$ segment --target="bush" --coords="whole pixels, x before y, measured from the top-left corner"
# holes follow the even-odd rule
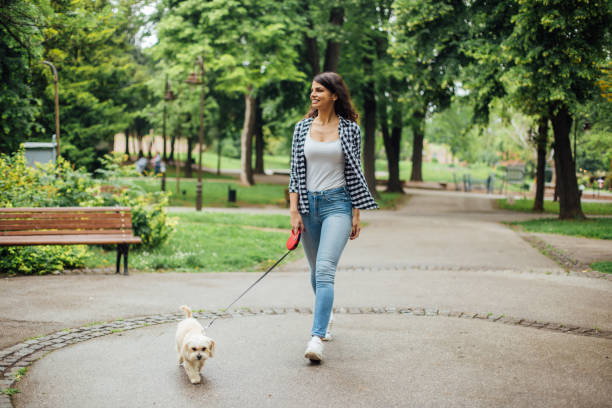
[[[23,148],[11,156],[0,155],[0,199],[0,207],[31,207],[78,206],[80,202],[89,198],[95,191],[95,183],[90,174],[82,170],[74,170],[68,162],[59,157],[56,165],[49,163],[32,168],[26,163]]]
[[[55,165],[51,163],[33,168],[28,166],[25,160],[23,149],[11,155],[0,155],[0,172],[3,176],[0,180],[0,206],[7,207],[124,206],[132,208],[132,221],[134,233],[142,238],[144,247],[153,248],[161,245],[168,239],[174,228],[174,222],[167,217],[165,208],[168,203],[168,195],[164,193],[148,193],[136,188],[127,188],[122,185],[121,177],[137,175],[136,171],[120,166],[123,156],[119,154],[107,155],[101,160],[103,168],[97,171],[100,178],[95,178],[84,170],[73,168],[68,161],[59,158]],[[0,247],[0,273],[41,274],[68,268],[82,267],[87,256],[86,246],[30,246],[26,247]]]
[[[14,274],[46,274],[54,271],[75,268],[82,268],[88,255],[86,246],[80,245],[67,246],[55,245],[48,246],[1,247],[0,248],[0,272]]]
[[[124,158],[122,153],[107,154],[102,160],[103,168],[96,171],[104,178],[105,185],[100,185],[98,191],[89,201],[82,202],[80,206],[123,206],[132,208],[132,226],[135,235],[141,237],[143,247],[149,249],[155,248],[167,241],[174,229],[176,222],[168,217],[166,210],[169,200],[169,192],[146,192],[137,186],[125,184],[122,178],[129,176],[140,176],[136,170],[120,166]]]

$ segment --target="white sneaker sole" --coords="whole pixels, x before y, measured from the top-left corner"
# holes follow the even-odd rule
[[[306,358],[312,361],[320,361],[322,360],[322,356],[319,354],[315,352],[311,351],[306,351],[305,355],[305,359]]]

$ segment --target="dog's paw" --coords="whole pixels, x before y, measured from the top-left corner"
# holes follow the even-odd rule
[[[198,376],[197,378],[191,378],[190,380],[192,384],[199,384],[201,380],[202,379]]]

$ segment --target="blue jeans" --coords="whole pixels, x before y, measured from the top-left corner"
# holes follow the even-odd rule
[[[349,194],[345,186],[335,189],[318,192],[308,191],[308,195],[310,214],[302,214],[304,229],[302,236],[302,244],[310,266],[312,287],[315,294],[314,320],[311,334],[314,336],[325,337],[327,327],[332,309],[334,297],[334,279],[338,261],[351,233],[352,227],[352,207]]]

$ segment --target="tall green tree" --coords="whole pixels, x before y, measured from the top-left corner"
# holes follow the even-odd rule
[[[53,14],[49,19],[49,28],[44,31],[44,57],[56,65],[59,76],[61,128],[62,132],[62,155],[76,164],[92,169],[100,165],[98,159],[113,149],[114,134],[127,129],[131,120],[129,111],[137,111],[138,105],[144,102],[140,98],[144,82],[140,62],[130,36],[135,28],[131,24],[132,10],[125,6],[126,1],[116,3],[109,0],[76,0],[68,2],[53,2]],[[43,102],[43,115],[41,120],[45,129],[53,129],[53,83],[48,72],[44,71],[37,79]]]
[[[188,0],[180,2],[163,3],[164,15],[158,26],[159,47],[165,59],[189,67],[198,55],[204,55],[209,86],[230,95],[242,95],[244,110],[243,130],[241,136],[241,183],[248,185],[254,184],[252,164],[252,140],[255,130],[256,106],[261,88],[270,82],[304,80],[305,76],[295,65],[298,57],[296,49],[302,38],[291,18],[298,16],[298,3],[294,1],[216,0],[205,2]]]
[[[4,0],[0,9],[0,152],[9,153],[17,150],[20,144],[37,131],[36,119],[40,111],[39,102],[32,89],[32,77],[31,73],[32,65],[39,65],[42,52],[42,34],[47,24],[47,17],[51,11],[48,1]]]
[[[544,112],[548,113],[552,125],[559,194],[561,219],[584,218],[577,185],[575,162],[572,153],[569,135],[574,117],[571,111],[600,92],[597,83],[601,76],[600,66],[610,54],[610,28],[612,24],[612,3],[608,0],[518,0],[518,9],[512,18],[513,30],[509,37],[502,43],[502,50],[507,62],[512,64],[503,77],[513,101],[526,113],[538,115]]]
[[[379,0],[376,4],[376,14],[377,18],[376,31],[381,34],[376,36],[376,85],[378,118],[387,160],[388,179],[386,191],[404,193],[402,180],[400,180],[399,164],[400,158],[401,142],[404,125],[403,113],[407,110],[404,96],[408,90],[408,83],[405,75],[394,66],[394,60],[389,50],[392,39],[392,28],[393,6],[394,0]]]
[[[413,145],[411,181],[422,181],[422,154],[425,131],[425,120],[431,113],[443,110],[449,106],[456,87],[456,82],[459,78],[459,69],[465,62],[466,58],[461,48],[461,41],[465,38],[467,14],[468,10],[465,2],[461,0],[448,0],[433,2],[425,0],[397,0],[394,5],[397,17],[393,26],[394,41],[391,50],[397,61],[397,67],[405,71],[410,88],[406,96],[409,101],[411,116],[410,123],[413,133]]]

